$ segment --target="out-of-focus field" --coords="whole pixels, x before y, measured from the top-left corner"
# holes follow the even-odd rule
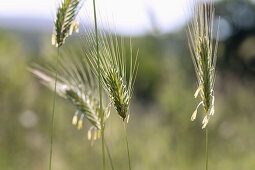
[[[153,33],[139,37],[132,37],[134,49],[139,49],[139,70],[135,86],[134,96],[131,107],[131,116],[128,125],[128,133],[132,164],[133,170],[204,170],[205,154],[205,131],[201,129],[202,109],[199,110],[198,119],[191,123],[190,118],[200,99],[194,99],[193,95],[196,89],[196,81],[191,58],[189,53],[184,29],[170,34],[163,34]],[[220,40],[217,68],[217,76],[215,88],[215,114],[209,123],[209,167],[213,170],[253,170],[255,166],[255,61],[255,9],[253,4],[235,1],[216,3],[216,14],[222,17],[221,34],[223,38]],[[53,93],[41,84],[27,69],[33,62],[56,55],[57,51],[50,43],[50,33],[0,29],[0,170],[44,170],[48,168],[50,139],[49,132]],[[85,122],[85,127],[79,131],[70,123],[76,109],[67,101],[58,96],[56,104],[55,131],[54,135],[53,166],[55,170],[96,170],[101,169],[101,140],[96,141],[92,147],[87,139],[87,131],[90,125],[88,121]],[[111,151],[113,161],[116,170],[126,170],[128,166],[122,121],[113,109],[110,118],[106,125],[106,141]],[[79,37],[69,38],[64,48],[79,48]],[[107,169],[111,169],[107,158]]]

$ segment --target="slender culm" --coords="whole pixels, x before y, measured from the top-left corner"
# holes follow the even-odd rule
[[[97,63],[97,70],[99,85],[99,90],[100,106],[100,114],[101,118],[103,117],[102,104],[102,95],[101,78],[101,72],[100,61],[99,46],[98,37],[97,22],[96,5],[96,4],[95,0],[93,0],[94,17],[95,29],[96,43],[96,47]],[[105,152],[104,145],[105,147],[104,140],[104,127],[102,119],[103,120],[102,118],[101,120],[101,128],[102,144],[102,153],[103,169],[105,170],[106,167],[105,162]]]
[[[208,139],[209,141],[208,136],[208,127],[206,127],[206,149],[205,147],[206,151],[206,170],[208,170]]]
[[[91,48],[85,51],[85,54],[88,60],[93,71],[97,76],[101,77],[100,81],[102,82],[104,89],[110,100],[110,105],[113,105],[118,114],[121,118],[123,122],[129,119],[129,111],[130,101],[132,96],[134,83],[137,71],[138,66],[137,61],[137,54],[134,60],[132,58],[132,46],[130,42],[130,54],[131,54],[129,62],[130,63],[129,68],[129,73],[127,73],[126,68],[126,59],[123,38],[119,41],[117,37],[113,37],[111,34],[107,35],[103,30],[100,34],[100,39],[99,43],[100,49],[99,48],[100,66],[101,71],[99,76],[98,72],[97,63],[98,62],[97,57],[95,49]],[[129,152],[128,143],[127,145],[128,154],[130,169],[131,169]],[[93,38],[91,38],[92,42],[89,43],[93,45]],[[128,142],[126,136],[126,142]]]
[[[95,75],[97,75],[99,82],[101,82],[104,90],[108,96],[110,101],[109,105],[114,107],[123,122],[126,120],[128,123],[130,112],[129,114],[129,109],[130,103],[133,93],[134,84],[138,68],[138,64],[137,60],[138,52],[137,52],[135,58],[133,55],[131,39],[129,44],[130,48],[130,55],[127,57],[123,38],[118,38],[116,34],[112,34],[110,30],[106,33],[103,29],[99,31],[96,28],[95,32],[85,27],[86,36],[84,41],[84,48],[83,50],[91,69]],[[127,146],[128,154],[129,150]],[[129,157],[129,163],[130,161],[130,155]],[[128,62],[128,67],[126,65]],[[129,70],[127,72],[127,67]]]
[[[50,135],[51,133],[50,138],[50,150],[49,165],[49,170],[51,170],[52,166],[52,158],[53,146],[53,142],[54,128],[54,124],[55,110],[56,94],[56,88],[57,84],[58,74],[57,70],[58,66],[59,52],[59,47],[58,49],[58,53],[56,61],[55,79],[54,86],[54,93],[53,100],[52,111],[51,124],[50,131],[51,131]]]
[[[57,63],[58,65],[58,61],[60,48],[64,43],[66,38],[70,35],[71,35],[75,28],[78,33],[78,22],[74,21],[79,10],[81,6],[81,1],[79,0],[63,0],[57,10],[56,18],[54,24],[54,32],[52,35],[52,45],[55,45],[58,49]],[[54,124],[55,108],[56,90],[57,78],[58,74],[57,65],[56,67],[55,86],[54,91],[53,106],[52,111],[51,130],[50,154],[49,166],[49,170],[51,170],[52,166],[52,155],[53,149],[52,151],[53,143],[53,136]]]
[[[129,170],[131,170],[131,163],[129,149],[128,139],[127,135],[125,122],[123,121],[124,132],[125,134],[126,145],[128,156]]]
[[[112,170],[114,170],[114,167],[112,159],[108,145],[107,145],[105,141],[105,144],[108,156]]]
[[[189,38],[189,46],[192,57],[193,64],[194,64],[198,87],[194,95],[195,99],[200,94],[201,101],[196,108],[191,117],[192,121],[196,119],[197,113],[199,106],[203,106],[205,113],[202,123],[202,129],[206,128],[206,170],[208,170],[208,128],[207,126],[210,119],[214,114],[214,103],[215,99],[214,94],[215,72],[216,66],[217,54],[219,31],[217,33],[216,43],[214,43],[213,39],[214,17],[215,9],[214,9],[212,0],[211,1],[209,6],[205,0],[201,0],[198,2],[194,1],[195,5],[193,13],[193,21],[188,28],[187,34]]]

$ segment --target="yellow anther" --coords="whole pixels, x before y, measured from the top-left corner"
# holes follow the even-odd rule
[[[97,132],[94,133],[94,138],[92,139],[96,140],[97,138]]]
[[[78,119],[77,115],[74,115],[72,120],[72,124],[75,125],[77,124],[78,120]]]
[[[54,38],[56,38],[55,34],[52,34],[52,40],[51,38],[52,45],[55,45],[56,43],[56,39]]]
[[[88,133],[88,140],[91,140],[91,130],[89,130]]]
[[[196,118],[197,112],[197,108],[193,113],[191,117],[191,121],[194,121]]]
[[[79,131],[82,127],[83,123],[83,122],[84,121],[80,120],[78,122],[78,127],[77,127]]]

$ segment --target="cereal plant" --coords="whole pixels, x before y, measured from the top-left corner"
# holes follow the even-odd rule
[[[212,0],[210,6],[206,2],[202,0],[195,4],[193,15],[193,21],[188,28],[187,32],[189,39],[189,46],[192,59],[194,66],[197,79],[197,83],[198,87],[194,95],[195,99],[200,94],[201,101],[196,108],[191,117],[191,119],[193,122],[196,118],[199,106],[203,106],[205,112],[204,117],[202,123],[202,129],[206,128],[206,170],[208,169],[208,129],[207,125],[210,119],[214,114],[214,105],[215,99],[214,95],[215,71],[217,57],[218,39],[219,35],[217,31],[217,39],[214,45],[213,38],[214,16],[215,9],[214,11]]]

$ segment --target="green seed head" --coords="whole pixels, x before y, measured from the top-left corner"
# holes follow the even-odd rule
[[[126,50],[124,44],[124,40],[115,36],[111,34],[106,35],[105,31],[101,31],[99,34],[99,40],[100,66],[101,74],[100,72],[101,79],[104,89],[116,111],[123,120],[127,118],[129,111],[130,102],[132,95],[133,91],[133,87],[137,71],[138,66],[137,61],[137,54],[135,58],[132,55],[132,46],[130,41],[130,54],[128,57],[126,54]],[[89,47],[88,44],[92,47],[84,49],[84,52],[87,58],[94,73],[98,76],[97,68],[97,56],[96,49],[92,46],[97,42],[92,38],[90,40],[86,45],[86,47]],[[84,30],[88,33],[90,38],[95,35],[87,30]],[[128,73],[127,70],[126,63],[129,63],[128,67],[129,71]]]
[[[59,47],[63,45],[67,37],[72,34],[72,33],[75,28],[77,32],[78,30],[78,22],[75,22],[75,19],[80,9],[82,2],[82,0],[63,0],[57,10],[56,19],[54,23],[54,32],[52,36],[52,45],[54,45],[57,47]]]
[[[202,128],[205,128],[208,123],[210,118],[214,113],[214,94],[215,70],[217,57],[218,39],[219,34],[217,33],[216,43],[213,43],[213,34],[214,12],[213,3],[207,4],[206,1],[200,0],[195,6],[193,13],[193,21],[188,28],[187,32],[189,40],[189,46],[192,57],[193,62],[197,79],[198,88],[194,95],[196,99],[199,93],[202,100],[197,107],[191,118],[193,120],[196,118],[198,106],[202,105],[205,111],[205,115],[202,124]]]
[[[75,113],[72,120],[72,124],[77,126],[78,129],[81,129],[83,125],[83,119],[86,118],[92,124],[92,128],[89,130],[93,137],[92,139],[96,139],[100,136],[97,135],[101,128],[102,128],[100,123],[101,119],[99,112],[99,100],[97,95],[96,86],[96,82],[93,77],[91,72],[89,71],[86,63],[81,57],[76,55],[66,55],[62,56],[59,60],[58,78],[57,82],[56,91],[59,96],[63,97],[71,102],[75,107],[77,111]],[[51,65],[51,61],[45,66],[36,65],[30,69],[31,72],[41,79],[42,84],[43,84],[52,90],[54,90],[55,75],[54,71],[56,66]],[[108,118],[110,113],[108,107],[104,109],[104,123]]]

